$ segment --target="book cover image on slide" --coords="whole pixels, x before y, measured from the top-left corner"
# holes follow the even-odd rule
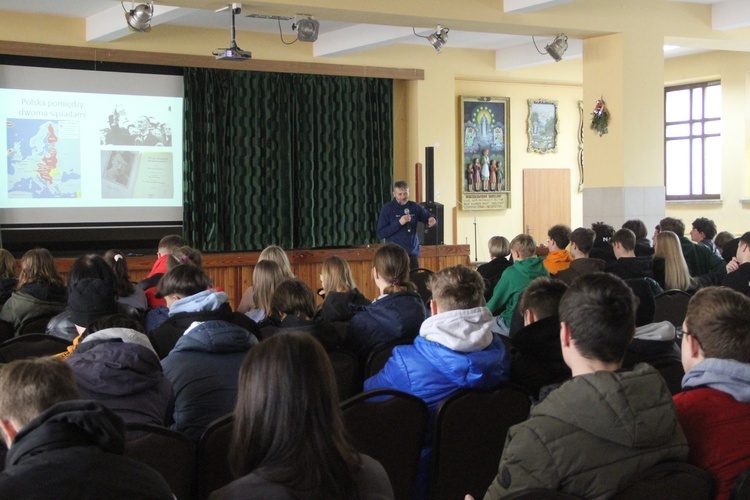
[[[106,151],[102,150],[101,158],[102,198],[107,199],[120,198],[143,199],[171,199],[174,194],[173,159],[173,152],[149,151],[128,151],[116,150]]]
[[[8,151],[7,168],[7,198],[81,198],[81,185],[80,132],[79,123],[75,121],[7,118],[6,123]]]

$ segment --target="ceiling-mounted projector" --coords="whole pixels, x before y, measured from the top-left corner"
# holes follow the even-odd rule
[[[221,60],[240,61],[249,59],[253,56],[251,52],[240,49],[236,42],[235,35],[235,16],[241,13],[241,4],[237,3],[232,3],[223,8],[216,11],[219,12],[226,10],[231,10],[230,45],[228,48],[221,48],[213,51],[213,54],[217,60]]]

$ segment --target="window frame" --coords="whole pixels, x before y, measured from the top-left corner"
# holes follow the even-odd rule
[[[712,80],[710,81],[664,87],[664,172],[665,200],[670,201],[720,200],[721,192],[714,194],[705,194],[706,168],[705,164],[706,156],[705,142],[707,138],[716,137],[721,138],[722,133],[705,133],[707,122],[722,122],[723,116],[716,118],[705,118],[706,88],[716,86],[721,86],[721,80]],[[667,158],[668,142],[686,139],[689,143],[689,178],[690,194],[668,195],[667,190]],[[683,90],[690,90],[690,107],[688,120],[667,122],[667,97],[668,93]],[[703,107],[700,119],[693,119],[693,110],[694,104],[693,91],[698,88],[703,89],[701,106]],[[688,125],[689,134],[675,137],[667,137],[667,127],[676,125]],[[700,168],[704,194],[693,194],[693,174],[695,168]],[[693,139],[702,139],[701,166],[695,166],[693,156]],[[697,122],[701,124],[701,134],[693,134],[694,126]]]

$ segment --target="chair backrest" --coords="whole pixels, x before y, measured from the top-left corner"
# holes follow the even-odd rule
[[[685,373],[681,360],[676,359],[672,357],[666,357],[648,361],[648,363],[656,369],[662,376],[672,395],[679,393],[682,389],[681,383]]]
[[[195,446],[183,433],[153,424],[127,423],[126,429],[125,456],[145,464],[160,473],[172,490],[178,500],[192,500],[195,463]]]
[[[418,268],[410,271],[410,275],[409,280],[415,284],[418,292],[424,303],[425,307],[429,307],[429,302],[432,298],[432,294],[428,287],[428,283],[433,271],[425,268]]]
[[[706,500],[713,499],[713,483],[710,475],[702,469],[682,462],[662,462],[645,471],[641,478],[628,487],[612,496],[612,500],[639,500],[655,498],[664,499],[678,499],[689,498],[693,500]]]
[[[667,321],[671,322],[676,327],[681,327],[686,315],[688,303],[691,297],[691,295],[681,290],[676,290],[672,289],[664,292],[655,296],[655,309],[654,322]]]
[[[430,476],[430,498],[434,500],[462,498],[467,492],[477,498],[482,497],[496,476],[507,433],[510,427],[527,419],[529,414],[530,402],[528,393],[520,387],[509,383],[504,383],[491,390],[469,389],[460,389],[443,400],[437,410],[433,446],[433,461]]]
[[[338,390],[339,400],[343,401],[361,391],[361,382],[358,367],[357,356],[353,353],[349,351],[341,349],[327,352],[333,368]]]
[[[0,363],[7,363],[19,359],[48,356],[64,352],[71,342],[61,338],[43,334],[28,334],[10,339],[0,344]]]
[[[742,471],[735,481],[733,488],[730,493],[729,500],[750,500],[750,467]]]
[[[380,462],[388,474],[396,499],[410,499],[414,497],[419,460],[427,426],[428,410],[425,402],[414,396],[394,390],[380,389],[360,394],[346,401],[341,404],[345,426],[356,449]]]
[[[215,420],[207,426],[197,445],[197,461],[196,474],[197,480],[196,491],[198,500],[206,499],[213,491],[222,487],[233,481],[234,477],[230,471],[228,458],[234,423],[234,414],[229,414]]]
[[[405,338],[400,338],[375,346],[370,353],[366,361],[363,374],[365,379],[366,379],[378,373],[383,368],[390,357],[393,350],[396,346],[411,344],[413,343],[413,339]]]
[[[47,325],[54,315],[45,315],[32,318],[27,320],[18,327],[18,335],[40,333],[45,333]]]

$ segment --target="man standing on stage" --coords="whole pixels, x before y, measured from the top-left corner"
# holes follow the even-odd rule
[[[409,201],[409,185],[404,181],[396,181],[393,187],[393,200],[383,205],[379,218],[377,232],[377,237],[385,239],[387,243],[395,243],[405,249],[410,258],[410,269],[417,269],[419,265],[420,244],[417,232],[417,222],[423,222],[431,228],[437,224],[437,219],[427,210],[413,201]]]

